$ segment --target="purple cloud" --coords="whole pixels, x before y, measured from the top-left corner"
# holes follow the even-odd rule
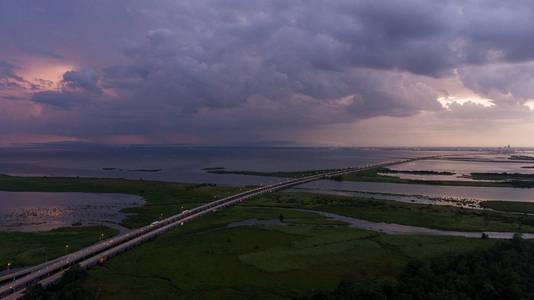
[[[7,60],[0,60],[0,89],[15,88],[31,93],[28,106],[37,104],[43,107],[39,117],[34,121],[40,132],[94,139],[102,135],[138,134],[154,137],[182,133],[206,139],[231,133],[238,140],[282,130],[304,131],[336,124],[346,124],[377,117],[409,118],[422,112],[443,113],[444,109],[435,99],[453,92],[444,82],[442,86],[428,82],[455,80],[457,85],[494,101],[492,112],[507,109],[511,102],[521,111],[525,102],[534,98],[530,61],[534,60],[534,43],[526,37],[534,35],[534,5],[527,1],[432,1],[414,0],[402,1],[350,0],[330,1],[222,1],[218,0],[174,1],[76,1],[56,0],[44,3],[22,1],[0,2],[0,49]],[[16,66],[23,63],[22,52],[56,62],[61,61],[77,67],[63,74],[58,89],[29,91],[28,80],[19,74]],[[454,106],[445,115],[474,115],[489,109],[466,105]]]

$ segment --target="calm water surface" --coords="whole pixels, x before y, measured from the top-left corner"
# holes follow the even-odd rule
[[[497,187],[449,186],[428,185],[418,184],[402,184],[371,182],[344,182],[325,180],[303,184],[299,187],[303,188],[321,190],[354,191],[373,193],[381,193],[385,192],[394,194],[415,195],[422,195],[439,198],[461,198],[487,200],[519,201],[534,202],[534,188],[519,188]]]
[[[122,229],[117,225],[127,216],[119,210],[128,207],[141,206],[145,201],[140,197],[131,195],[115,194],[71,193],[18,192],[6,192],[0,191],[0,231],[44,231],[72,225],[102,225]]]
[[[534,161],[527,161],[509,160],[510,155],[480,155],[474,156],[468,156],[479,160],[472,160],[474,161],[451,159],[443,159],[421,160],[398,165],[391,167],[391,169],[412,171],[415,170],[429,170],[441,172],[451,172],[455,175],[426,175],[404,174],[393,174],[396,176],[407,179],[430,180],[452,180],[471,181],[472,179],[465,177],[471,173],[503,173],[501,172],[511,173],[534,174],[534,168],[524,168],[534,166]],[[520,155],[533,155],[533,153],[525,152]]]
[[[397,159],[429,154],[424,152],[401,150],[380,150],[309,148],[245,148],[183,147],[104,147],[100,146],[66,147],[33,147],[12,149],[0,148],[0,174],[27,176],[67,176],[104,177],[159,180],[180,182],[224,184],[238,186],[264,184],[282,180],[278,178],[252,176],[211,174],[202,169],[212,167],[224,167],[231,170],[260,170],[264,171],[321,169],[347,167],[389,159]],[[125,216],[119,211],[125,207],[142,205],[143,201],[138,197],[122,195],[70,193],[20,193],[0,192],[0,230],[21,230],[25,231],[46,230],[78,223],[86,225],[101,224],[111,225],[119,223]]]
[[[453,236],[473,238],[481,238],[482,233],[486,233],[489,238],[500,239],[511,239],[515,233],[511,232],[482,232],[459,231],[454,231],[442,230],[406,225],[396,224],[392,223],[374,222],[359,219],[340,215],[327,212],[307,210],[300,210],[302,211],[313,212],[324,216],[330,219],[343,222],[349,224],[349,226],[355,228],[382,232],[382,233],[398,235],[423,235],[446,236]],[[521,237],[528,239],[534,239],[534,234],[528,233],[524,233]]]
[[[269,148],[162,147],[113,147],[87,146],[70,148],[59,147],[12,149],[0,148],[0,174],[28,176],[68,176],[103,177],[156,180],[198,183],[211,183],[238,186],[266,184],[284,180],[280,178],[225,174],[209,174],[203,168],[223,167],[229,170],[288,171],[352,167],[380,161],[432,155],[458,153],[449,151],[426,151],[340,148]],[[80,222],[84,224],[117,224],[125,216],[119,211],[125,207],[141,205],[143,200],[135,196],[100,194],[60,193],[16,193],[0,192],[0,230],[46,230]],[[328,181],[324,180],[301,185],[302,188],[320,190],[399,194],[394,200],[433,202],[435,197],[492,200],[534,201],[534,189],[438,186],[405,184]],[[426,170],[449,171],[464,175],[473,172],[513,172],[534,173],[534,169],[520,168],[534,163],[506,163],[506,155],[483,157],[481,161],[426,160],[395,166],[398,170]]]
[[[263,177],[225,174],[211,174],[202,169],[213,167],[223,167],[230,170],[279,171],[292,171],[318,169],[343,168],[381,161],[387,159],[399,159],[420,156],[434,155],[447,152],[398,150],[339,148],[236,148],[190,147],[96,147],[79,149],[0,149],[0,174],[28,176],[82,176],[161,180],[181,182],[226,184],[238,186],[269,183],[277,179]],[[135,170],[160,170],[156,172],[142,172]]]
[[[465,231],[454,231],[433,229],[429,228],[406,225],[391,223],[375,222],[349,217],[327,212],[301,209],[293,209],[298,211],[309,212],[319,214],[329,219],[342,222],[347,224],[352,228],[374,231],[387,234],[398,235],[421,235],[444,236],[451,236],[473,238],[481,238],[483,232],[490,238],[497,239],[509,239],[513,238],[514,234],[513,232],[487,232]],[[253,219],[249,219],[231,223],[226,226],[226,228],[230,228],[248,226],[261,226],[288,225],[278,219],[263,220]],[[525,233],[521,236],[526,239],[534,239],[534,234],[530,233]]]

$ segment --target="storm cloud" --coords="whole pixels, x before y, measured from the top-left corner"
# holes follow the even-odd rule
[[[529,119],[530,109],[524,105],[534,98],[533,78],[534,36],[534,4],[528,1],[378,1],[374,0],[250,1],[225,0],[163,1],[56,1],[48,3],[21,1],[1,1],[0,9],[0,89],[17,88],[26,98],[17,102],[39,112],[24,120],[26,130],[32,133],[57,135],[95,141],[121,135],[138,136],[153,142],[173,142],[180,139],[202,143],[217,138],[220,143],[292,138],[306,131],[382,117],[409,118],[424,112],[435,114],[436,119],[478,119],[489,111],[495,116],[501,112],[509,118]],[[37,73],[33,78],[24,77],[20,69],[32,69],[27,60],[45,61],[50,66],[61,62],[71,67],[55,79],[55,85],[43,86]],[[456,94],[475,94],[492,102],[491,108],[475,103],[455,103],[446,107],[436,99]],[[0,106],[12,105],[14,94],[5,94]]]

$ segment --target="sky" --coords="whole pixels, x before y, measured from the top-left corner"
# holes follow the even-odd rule
[[[178,0],[139,1],[135,0],[52,0],[48,1],[0,0],[0,146],[55,142],[118,144],[253,145],[366,146],[534,146],[534,67],[534,1],[360,0]]]

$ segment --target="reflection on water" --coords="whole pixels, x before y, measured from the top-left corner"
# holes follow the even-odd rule
[[[115,194],[71,193],[20,192],[0,192],[0,231],[43,231],[66,226],[95,225],[105,225],[118,228],[116,224],[120,223],[125,216],[120,210],[127,207],[141,206],[145,201],[140,197],[131,195]]]
[[[517,201],[534,202],[534,189],[524,188],[494,187],[455,186],[424,185],[422,184],[403,184],[372,182],[359,182],[322,180],[303,184],[298,187],[302,188],[323,190],[344,191],[356,191],[370,193],[381,193],[385,192],[393,194],[414,195],[421,195],[438,198],[450,198],[469,199],[490,200]]]
[[[224,167],[230,170],[276,171],[290,171],[341,168],[366,164],[380,161],[450,153],[451,152],[426,151],[337,148],[283,148],[195,147],[90,147],[86,149],[25,149],[0,149],[0,174],[6,174],[24,176],[71,176],[104,177],[159,180],[183,182],[224,184],[238,186],[264,184],[277,180],[276,178],[244,175],[207,173],[202,169],[212,167]],[[129,170],[161,170],[156,172],[128,171]]]
[[[379,192],[367,192],[344,190],[314,189],[301,188],[297,187],[290,191],[301,191],[332,195],[354,197],[363,197],[367,199],[390,200],[408,203],[426,204],[439,205],[452,206],[475,209],[481,209],[480,204],[483,200],[478,199],[447,197],[436,197],[413,194],[412,195],[406,194],[399,194]]]
[[[474,238],[480,238],[483,232],[450,231],[444,230],[432,229],[423,227],[386,223],[373,222],[339,215],[327,212],[308,210],[301,210],[299,211],[314,212],[324,216],[330,219],[347,223],[354,228],[363,229],[382,232],[387,234],[406,235],[414,234],[417,235],[427,235],[450,236],[456,236]],[[512,232],[485,232],[489,238],[502,239],[511,239],[515,233]],[[534,234],[526,233],[521,236],[526,239],[534,239]]]
[[[489,238],[500,239],[511,239],[515,233],[511,232],[483,232],[460,231],[453,231],[433,229],[429,228],[397,224],[391,223],[373,222],[327,212],[303,209],[289,209],[292,210],[319,214],[329,219],[345,223],[354,228],[380,232],[385,234],[402,235],[420,235],[443,236],[452,236],[474,238],[481,238],[482,234],[483,233],[487,234]],[[253,219],[246,219],[246,220],[230,223],[225,227],[230,228],[246,226],[258,226],[281,225],[286,225],[288,224],[276,219],[263,220]],[[526,239],[534,239],[534,234],[529,233],[525,233],[521,236]]]
[[[0,174],[43,176],[80,176],[162,180],[169,181],[224,184],[239,186],[274,183],[286,179],[270,177],[207,173],[203,168],[222,167],[230,170],[287,171],[341,168],[410,157],[450,154],[455,152],[338,148],[224,148],[190,147],[92,147],[67,149],[0,149]],[[0,230],[44,230],[80,222],[87,224],[110,222],[117,223],[125,216],[119,212],[122,207],[141,205],[142,200],[135,196],[67,193],[10,193],[0,192]],[[459,200],[467,207],[477,207],[477,200],[502,200],[534,202],[534,189],[526,189],[499,187],[474,187],[366,182],[344,182],[323,180],[302,185],[298,188],[345,193],[360,193],[367,196],[375,194],[400,201],[435,204]],[[521,167],[533,166],[534,162],[507,162],[507,156],[502,155],[478,155],[475,161],[454,159],[424,160],[393,166],[396,170],[426,170],[455,172],[454,176],[433,175],[393,174],[418,179],[450,179],[473,172],[511,172],[534,173],[534,169],[526,169]]]
[[[534,166],[534,161],[524,161],[508,160],[509,156],[497,155],[479,155],[475,157],[470,156],[465,158],[459,157],[443,159],[421,160],[393,166],[390,169],[402,171],[428,170],[442,172],[451,172],[455,175],[435,175],[397,174],[385,174],[396,176],[407,179],[428,180],[441,180],[468,181],[473,180],[465,177],[473,173],[513,173],[534,174],[534,168],[524,168]]]

